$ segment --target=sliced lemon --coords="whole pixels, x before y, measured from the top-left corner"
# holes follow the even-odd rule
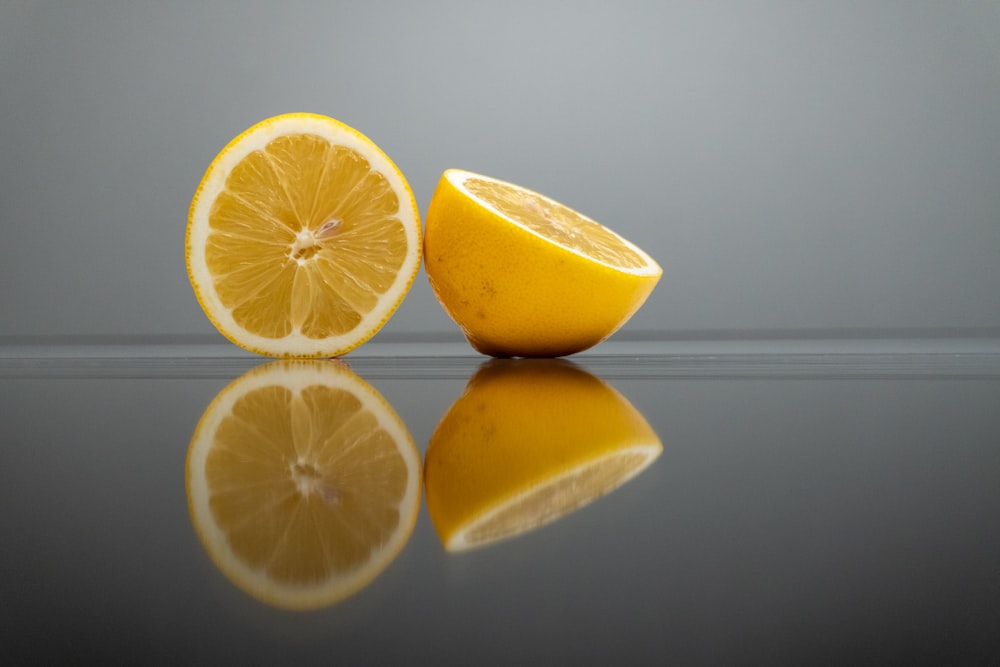
[[[439,301],[477,351],[494,356],[552,357],[573,354],[599,343],[619,329],[647,299],[663,272],[659,265],[640,248],[595,221],[541,194],[500,180],[452,168],[444,172],[431,199],[425,221],[424,262],[429,281]]]
[[[420,504],[421,476],[419,455],[407,429],[385,399],[339,361],[285,361],[260,366],[231,383],[209,404],[196,429],[187,455],[186,484],[190,515],[199,538],[217,567],[239,588],[259,600],[281,608],[300,610],[328,606],[366,586],[395,559],[412,534]]]
[[[421,262],[421,230],[414,194],[399,169],[370,139],[339,121],[316,114],[292,113],[263,120],[233,139],[209,165],[190,206],[186,243],[187,270],[197,298],[210,321],[233,343],[260,354],[281,357],[328,357],[346,353],[375,335],[397,308],[411,286]]]
[[[443,544],[448,551],[459,551],[492,543],[533,530],[578,509],[624,484],[647,468],[662,452],[662,444],[646,420],[621,394],[596,377],[563,360],[520,360],[493,360],[476,372],[463,393],[441,420],[433,434],[425,456],[424,473],[428,512]]]

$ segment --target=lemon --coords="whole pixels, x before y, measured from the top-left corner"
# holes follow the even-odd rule
[[[640,248],[598,223],[549,198],[519,186],[462,170],[450,169],[442,174],[425,216],[424,264],[434,294],[477,351],[494,356],[554,357],[575,353],[597,344],[619,329],[645,301],[663,273],[659,265]]]
[[[285,609],[303,610],[328,606],[366,586],[396,558],[412,533],[420,503],[421,487],[420,457],[406,427],[384,399],[340,361],[281,360],[253,369],[222,390],[202,415],[189,447],[186,468],[186,485],[190,516],[199,538],[217,567],[240,589],[263,602]]]
[[[577,509],[629,481],[649,466],[663,452],[659,438],[641,414],[618,392],[599,379],[565,360],[543,359],[489,361],[470,380],[465,391],[444,416],[433,433],[425,456],[424,479],[428,513],[446,550],[459,551],[488,544],[533,530]]]
[[[412,285],[421,260],[421,228],[415,200],[407,181],[391,160],[370,140],[356,130],[332,118],[308,113],[291,113],[263,120],[233,139],[211,162],[191,202],[186,238],[186,260],[189,277],[200,306],[219,331],[237,345],[260,354],[281,357],[326,357],[344,354],[372,337],[395,311]]]

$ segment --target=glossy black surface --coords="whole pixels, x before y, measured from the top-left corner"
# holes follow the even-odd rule
[[[462,555],[444,552],[423,506],[415,530],[401,554],[371,585],[332,607],[313,612],[288,612],[269,607],[235,588],[212,563],[191,526],[185,491],[185,457],[195,424],[213,397],[231,380],[267,360],[241,356],[199,358],[116,355],[112,357],[9,355],[0,363],[0,526],[0,663],[12,664],[106,663],[540,664],[996,664],[1000,650],[1000,354],[788,354],[744,355],[582,355],[571,362],[616,387],[645,416],[663,441],[663,454],[647,471],[604,498],[539,530]],[[486,358],[463,352],[456,356],[352,356],[350,366],[383,395],[403,418],[422,455],[438,421]]]

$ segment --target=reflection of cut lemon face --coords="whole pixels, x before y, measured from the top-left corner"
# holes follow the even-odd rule
[[[420,458],[409,433],[385,399],[340,362],[281,361],[258,367],[231,383],[214,399],[199,422],[188,451],[186,480],[189,508],[194,527],[213,561],[237,587],[263,601],[285,609],[310,609],[329,605],[366,586],[397,556],[413,531],[420,500]]]
[[[465,391],[445,415],[432,435],[425,459],[425,482],[428,512],[446,549],[456,551],[486,544],[528,531],[565,515],[620,486],[650,465],[663,450],[659,438],[640,413],[618,392],[594,376],[562,360],[496,360],[483,366],[471,379]]]

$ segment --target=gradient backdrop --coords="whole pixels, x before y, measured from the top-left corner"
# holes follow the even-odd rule
[[[0,216],[6,240],[0,244],[0,336],[214,334],[188,287],[182,245],[189,199],[212,157],[235,134],[269,115],[302,109],[332,115],[366,133],[392,157],[410,180],[422,212],[443,169],[460,167],[511,180],[541,191],[607,224],[649,251],[664,266],[664,280],[626,329],[633,334],[695,335],[743,331],[947,329],[974,335],[1000,326],[1000,2],[493,2],[194,2],[0,0]],[[453,335],[457,330],[434,300],[422,271],[413,290],[384,332]]]

